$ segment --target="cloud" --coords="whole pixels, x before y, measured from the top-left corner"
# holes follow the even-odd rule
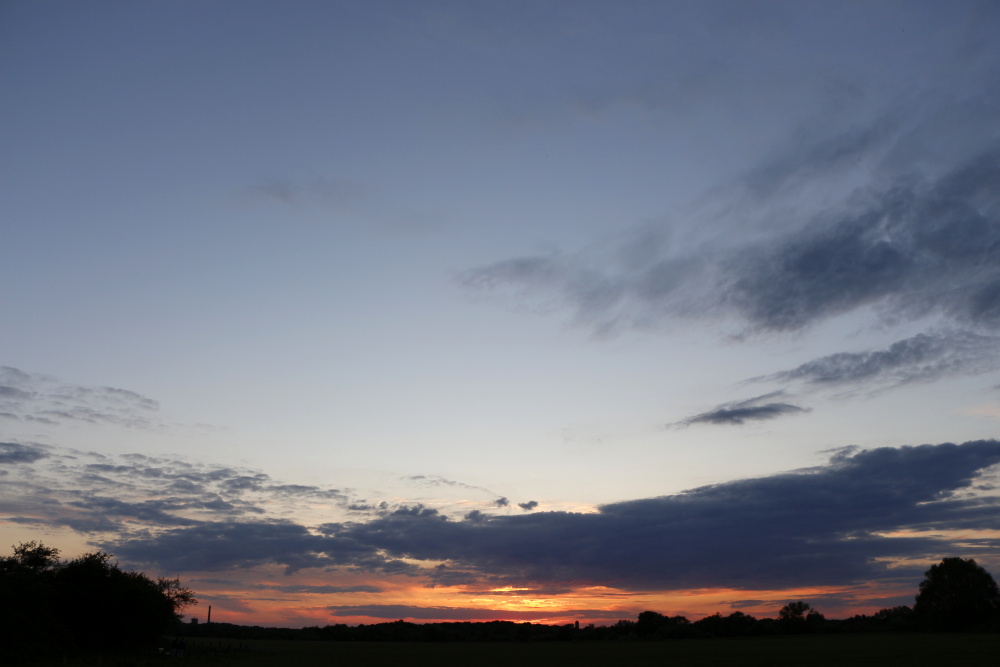
[[[376,586],[368,585],[341,586],[327,585],[309,585],[301,584],[299,585],[251,585],[250,588],[273,590],[285,593],[328,594],[378,593],[384,590]]]
[[[848,203],[822,212],[806,227],[765,246],[752,247],[730,273],[723,303],[743,315],[752,326],[767,330],[797,330],[831,316],[875,304],[898,315],[920,317],[936,311],[964,324],[994,325],[1000,317],[1000,196],[995,185],[1000,181],[1000,147],[995,146],[964,161],[938,177],[919,181],[901,177],[856,204]]]
[[[532,500],[527,502],[522,503],[518,503],[518,505],[522,510],[527,511],[531,511],[535,509],[540,504],[536,501]]]
[[[221,466],[194,464],[169,458],[132,454],[113,456],[54,447],[42,447],[8,443],[0,445],[0,464],[33,463],[31,469],[12,468],[0,497],[0,512],[19,523],[43,526],[64,526],[89,535],[95,540],[108,539],[109,535],[122,539],[140,533],[147,537],[169,527],[202,525],[207,522],[252,518],[256,520],[296,512],[304,499],[312,508],[346,508],[351,499],[338,489],[272,483],[270,476],[257,471]]]
[[[527,586],[534,582],[569,582],[647,590],[720,586],[762,588],[844,584],[918,573],[901,568],[890,572],[884,561],[895,558],[936,558],[959,548],[946,540],[921,536],[887,537],[883,533],[904,529],[940,530],[958,527],[991,531],[1000,517],[1000,505],[995,497],[957,497],[954,492],[966,488],[981,471],[1000,462],[1000,441],[978,441],[959,445],[949,444],[839,453],[824,467],[697,488],[682,494],[606,505],[596,514],[553,512],[491,517],[478,521],[450,521],[439,515],[398,514],[366,523],[329,526],[331,534],[375,547],[399,558],[446,562],[434,573],[443,583],[470,583],[483,579]],[[961,550],[975,549],[976,537],[966,537]]]
[[[992,554],[997,542],[987,534],[1000,522],[1000,501],[992,475],[1000,461],[1000,441],[986,440],[955,444],[836,451],[824,466],[700,487],[678,494],[603,505],[596,513],[538,512],[493,515],[473,510],[463,519],[452,519],[435,508],[417,504],[392,508],[363,519],[309,523],[265,484],[259,489],[226,490],[229,479],[261,479],[262,474],[225,467],[201,467],[144,456],[108,458],[92,464],[82,452],[64,456],[57,448],[33,467],[50,466],[50,477],[12,480],[0,502],[8,521],[68,526],[82,532],[102,531],[92,542],[130,565],[174,573],[216,571],[276,564],[291,572],[309,568],[413,577],[429,585],[461,585],[480,590],[508,586],[539,591],[601,585],[626,590],[658,590],[718,587],[769,589],[919,578],[921,567],[904,565],[956,553],[977,556]],[[87,488],[80,478],[96,469],[116,485],[114,495]],[[194,482],[194,494],[168,492],[182,478]],[[328,510],[350,519],[347,501],[331,500]],[[94,489],[109,483],[95,480]],[[948,531],[964,531],[953,539]]]
[[[163,427],[163,422],[156,416],[159,409],[158,402],[136,392],[108,386],[92,387],[63,383],[49,376],[30,373],[9,366],[0,366],[0,415],[8,419],[55,425],[68,422],[106,423],[133,428],[150,429]]]
[[[0,443],[0,465],[16,464],[21,463],[32,463],[40,459],[47,457],[48,455],[43,449],[37,446],[14,443]]]
[[[1000,337],[966,331],[923,333],[897,341],[885,349],[851,353],[843,352],[825,356],[805,363],[793,369],[754,379],[751,381],[798,381],[815,386],[829,386],[845,384],[885,385],[894,386],[915,382],[928,381],[951,375],[962,374],[970,375],[1000,369]]]
[[[249,522],[216,522],[186,528],[163,531],[151,538],[137,537],[105,544],[106,548],[128,563],[155,564],[173,571],[215,571],[274,563],[285,566],[288,572],[310,567],[327,567],[337,565],[352,565],[375,571],[405,572],[413,567],[379,555],[376,549],[348,539],[330,537],[313,534],[303,526],[281,521]]]
[[[762,241],[747,241],[734,248],[721,244],[693,249],[664,246],[635,255],[635,239],[625,238],[613,252],[626,253],[633,261],[620,264],[605,252],[590,252],[569,256],[558,254],[508,259],[460,274],[459,283],[470,289],[493,291],[510,285],[523,295],[548,294],[547,308],[569,306],[580,320],[603,330],[653,326],[680,317],[721,318],[737,314],[752,331],[798,331],[828,318],[873,305],[894,316],[916,319],[936,312],[967,326],[994,326],[1000,319],[1000,188],[1000,145],[961,160],[949,172],[921,179],[901,174],[883,186],[863,188],[800,221],[801,214],[784,224],[774,223]],[[636,238],[669,235],[666,229],[652,232],[646,227],[634,231]]]
[[[727,425],[741,425],[749,421],[768,420],[783,416],[808,412],[808,409],[784,402],[762,402],[768,399],[781,395],[781,391],[741,401],[721,405],[708,412],[699,414],[681,421],[679,425],[686,426],[696,424]]]
[[[681,212],[639,224],[615,238],[576,249],[503,258],[458,274],[457,283],[471,294],[500,296],[539,312],[568,312],[572,320],[603,337],[627,330],[666,331],[692,324],[717,326],[721,335],[735,334],[741,341],[804,332],[835,318],[876,316],[888,327],[933,321],[936,329],[902,339],[890,349],[826,356],[791,372],[806,382],[884,381],[887,386],[997,369],[1000,343],[995,331],[1000,319],[1000,141],[995,122],[1000,95],[991,83],[996,73],[972,67],[954,90],[912,90],[907,97],[889,100],[867,120],[843,122],[830,116],[790,129],[785,148],[762,159],[738,177],[715,185]]]

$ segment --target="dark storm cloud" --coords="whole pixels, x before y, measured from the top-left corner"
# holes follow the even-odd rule
[[[914,382],[927,381],[958,374],[974,374],[996,370],[1000,365],[1000,337],[966,331],[952,331],[920,334],[898,341],[884,349],[852,353],[845,352],[833,354],[810,361],[790,370],[754,379],[773,381],[799,381],[814,385],[834,385],[852,383],[899,385]]]
[[[14,443],[0,443],[0,465],[5,465],[21,463],[32,463],[40,459],[44,458],[49,455],[41,448],[37,446]]]
[[[741,425],[749,421],[768,420],[784,416],[807,412],[809,410],[793,404],[782,402],[764,402],[769,399],[782,395],[778,392],[740,401],[721,405],[708,412],[702,413],[681,421],[679,424],[685,426],[697,424],[726,425]]]
[[[514,620],[527,621],[555,617],[568,617],[616,619],[622,617],[620,612],[604,610],[571,610],[558,612],[525,610],[520,611],[496,610],[456,607],[425,607],[406,605],[387,605],[374,604],[370,605],[334,606],[327,607],[335,617],[366,617],[390,619],[439,620],[446,621],[491,620]]]

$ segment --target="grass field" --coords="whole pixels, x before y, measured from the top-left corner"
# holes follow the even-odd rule
[[[184,664],[193,667],[340,667],[395,667],[452,666],[487,667],[571,665],[575,667],[624,665],[630,667],[698,667],[702,666],[773,667],[800,664],[812,667],[837,666],[879,666],[932,667],[992,665],[1000,664],[1000,635],[871,634],[867,635],[822,635],[704,640],[700,639],[653,642],[428,643],[323,642],[260,640],[189,640],[185,657],[149,655],[128,657],[106,657],[101,663],[91,660],[47,663],[62,665],[117,667],[140,667]]]

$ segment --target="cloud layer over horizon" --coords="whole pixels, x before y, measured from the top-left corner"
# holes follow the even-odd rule
[[[996,473],[1000,458],[1000,441],[984,441],[835,452],[825,466],[699,487],[678,494],[601,505],[595,513],[552,511],[527,514],[490,513],[489,502],[462,517],[419,504],[352,513],[350,495],[338,490],[276,483],[265,474],[219,467],[202,468],[136,455],[123,457],[126,462],[82,463],[81,454],[12,443],[3,446],[15,456],[0,458],[6,482],[26,490],[20,501],[5,500],[3,520],[42,526],[59,525],[91,535],[91,542],[128,563],[178,574],[230,570],[277,563],[291,573],[312,568],[409,577],[430,586],[602,586],[635,591],[707,588],[782,589],[809,586],[839,586],[916,576],[925,561],[957,552],[991,558],[1000,511]],[[322,512],[306,523],[281,501],[289,497],[327,502],[326,516],[339,513],[343,520],[322,522]],[[148,497],[139,503],[118,500],[105,495],[110,484]]]

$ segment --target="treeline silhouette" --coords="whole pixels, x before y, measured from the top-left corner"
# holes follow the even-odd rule
[[[341,641],[488,642],[527,641],[591,641],[666,640],[692,638],[710,638],[841,632],[916,631],[923,629],[915,620],[913,610],[907,606],[881,611],[871,616],[858,615],[844,620],[826,619],[816,612],[809,620],[789,621],[779,618],[759,618],[737,611],[725,616],[718,613],[692,622],[684,616],[670,616],[651,611],[643,611],[636,620],[623,619],[606,626],[570,624],[554,625],[511,621],[414,623],[402,620],[353,626],[341,624],[294,629],[219,623],[184,626],[181,630],[184,636],[237,641],[259,639]]]
[[[15,546],[13,556],[0,557],[0,625],[5,639],[0,644],[0,664],[61,655],[154,649],[185,638],[235,641],[257,639],[400,642],[638,641],[824,633],[1000,631],[1000,592],[992,576],[972,559],[946,558],[926,571],[913,607],[899,606],[845,619],[828,619],[803,600],[785,605],[776,618],[759,618],[737,611],[724,616],[719,613],[696,620],[644,610],[635,620],[624,619],[606,626],[572,624],[554,625],[510,621],[414,623],[403,620],[353,626],[341,624],[293,629],[218,623],[181,622],[180,611],[197,602],[192,591],[182,586],[178,579],[150,578],[143,573],[122,570],[107,552],[96,551],[66,562],[58,558],[59,551],[34,541]]]

